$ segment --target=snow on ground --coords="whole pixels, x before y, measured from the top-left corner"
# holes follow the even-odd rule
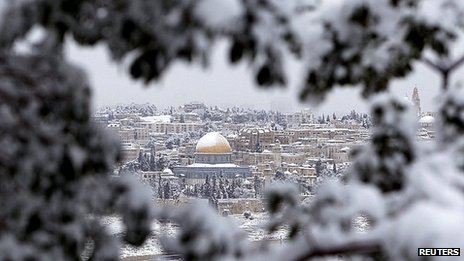
[[[135,247],[125,244],[121,248],[121,257],[135,256],[154,255],[162,254],[161,246],[158,241],[159,235],[162,234],[174,235],[177,230],[175,224],[169,223],[165,224],[161,224],[155,220],[152,225],[152,233],[145,243],[140,247]],[[107,227],[111,234],[121,237],[124,230],[123,224],[120,217],[108,217],[103,219],[103,223],[108,226]]]
[[[173,235],[177,232],[177,227],[174,223],[161,224],[155,220],[152,225],[152,234],[145,244],[138,248],[127,245],[123,245],[121,251],[122,257],[137,256],[154,255],[163,254],[158,239],[161,234]],[[281,240],[285,238],[287,231],[284,229],[279,230],[272,234],[266,234],[264,225],[267,219],[267,215],[263,213],[252,214],[254,219],[247,219],[242,215],[231,215],[230,218],[234,219],[241,228],[248,233],[251,241],[272,240]],[[107,227],[110,233],[121,237],[124,230],[120,217],[108,217],[103,220],[103,222]]]
[[[265,226],[268,216],[266,213],[253,213],[252,215],[253,219],[248,219],[243,216],[245,215],[231,215],[230,218],[234,219],[239,227],[245,231],[246,231],[251,241],[263,241],[268,240],[280,243],[286,238],[288,232],[284,227],[271,234],[266,233]],[[162,224],[156,221],[152,225],[152,234],[145,243],[145,244],[138,248],[127,245],[123,245],[121,251],[122,257],[139,256],[158,255],[163,253],[158,239],[163,233],[171,236],[175,234],[177,230],[177,225],[172,223]],[[108,217],[103,220],[103,222],[107,227],[110,233],[121,237],[124,230],[123,225],[120,218],[116,217]],[[354,227],[361,232],[368,230],[368,222],[366,218],[362,217],[358,217],[354,222]]]

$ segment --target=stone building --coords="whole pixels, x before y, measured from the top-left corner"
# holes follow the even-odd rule
[[[194,156],[194,163],[187,166],[179,166],[173,167],[174,174],[188,184],[201,183],[209,176],[210,177],[215,176],[229,179],[240,178],[246,178],[251,176],[251,172],[249,167],[239,166],[232,163],[232,150],[227,139],[217,132],[210,132],[205,135],[198,141]]]
[[[435,122],[435,118],[433,116],[429,115],[425,115],[419,119],[419,126],[420,128],[424,128],[430,130],[432,130],[434,126]]]
[[[234,141],[234,145],[238,148],[249,151],[254,152],[263,150],[263,146],[275,143],[275,137],[274,132],[268,128],[254,127],[246,127],[248,128],[243,128],[240,132],[238,136],[237,141]]]
[[[420,116],[421,114],[421,105],[420,101],[419,92],[417,87],[414,87],[412,97],[412,102],[414,106],[416,113],[417,116]]]

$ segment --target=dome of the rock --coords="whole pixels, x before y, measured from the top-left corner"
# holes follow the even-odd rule
[[[217,132],[210,132],[203,136],[198,142],[196,148],[196,153],[207,154],[222,154],[231,153],[232,151],[229,143],[226,138]]]

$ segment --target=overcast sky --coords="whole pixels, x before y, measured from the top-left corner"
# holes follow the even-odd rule
[[[113,63],[103,47],[91,48],[81,48],[71,43],[67,50],[70,59],[75,63],[84,67],[88,73],[93,89],[93,102],[95,109],[108,105],[136,103],[151,103],[161,108],[181,105],[193,101],[201,101],[208,105],[229,106],[233,105],[256,108],[270,109],[272,104],[286,105],[287,109],[295,111],[305,107],[310,107],[317,113],[344,113],[354,109],[363,112],[367,112],[367,105],[359,96],[359,89],[353,88],[337,90],[330,95],[324,104],[316,108],[300,102],[298,98],[299,88],[297,84],[301,69],[295,62],[285,65],[291,76],[290,85],[284,89],[261,89],[254,84],[248,65],[244,63],[234,66],[230,65],[226,58],[226,44],[217,44],[211,60],[211,66],[205,69],[195,65],[188,65],[180,62],[172,65],[160,81],[146,86],[142,83],[131,80],[124,66]],[[422,111],[434,111],[435,97],[439,90],[439,77],[422,64],[416,64],[414,73],[402,80],[397,80],[392,83],[392,92],[398,95],[411,97],[413,87],[417,85],[421,96]]]

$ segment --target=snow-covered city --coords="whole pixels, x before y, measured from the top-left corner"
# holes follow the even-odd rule
[[[263,201],[266,189],[274,184],[285,183],[294,184],[298,189],[300,200],[309,204],[316,193],[318,186],[327,180],[340,180],[350,165],[350,152],[365,144],[371,139],[370,130],[372,124],[371,115],[352,110],[349,114],[337,116],[334,112],[330,115],[315,115],[308,109],[292,113],[239,108],[220,108],[216,106],[208,106],[200,102],[192,102],[181,106],[159,109],[153,104],[133,104],[102,108],[94,114],[92,119],[118,137],[122,143],[122,160],[114,171],[115,176],[134,176],[150,188],[154,204],[169,207],[180,207],[198,200],[208,202],[220,215],[230,217],[238,221],[240,227],[245,228],[252,241],[260,241],[266,238],[285,240],[285,233],[281,232],[278,237],[266,233],[265,224],[266,207]],[[434,112],[421,112],[420,96],[417,88],[413,88],[411,98],[405,96],[403,100],[415,110],[417,124],[416,141],[426,144],[434,138]],[[153,236],[142,248],[135,250],[131,248],[123,249],[123,256],[156,256],[163,252]],[[166,234],[172,234],[172,223],[167,226],[153,225],[158,229],[171,230]],[[109,222],[112,231],[118,222]]]
[[[464,232],[464,0],[63,0],[0,0],[0,261],[118,261],[180,260],[185,261],[380,261],[463,260]]]

